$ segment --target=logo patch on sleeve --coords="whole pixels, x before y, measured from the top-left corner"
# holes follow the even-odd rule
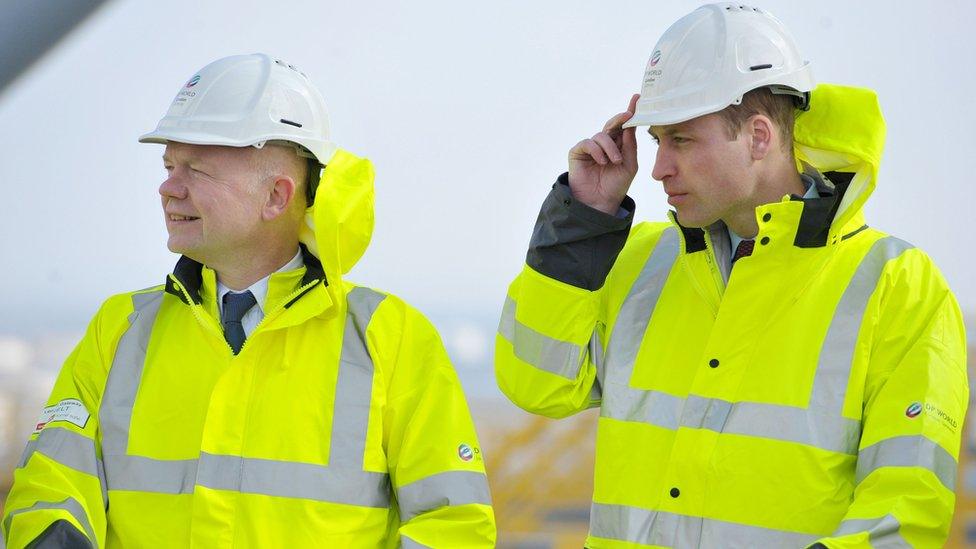
[[[35,426],[33,435],[39,432],[48,424],[58,421],[65,421],[73,424],[78,427],[83,429],[91,416],[81,401],[76,399],[64,399],[54,405],[44,408]]]
[[[909,418],[914,418],[918,416],[922,411],[922,405],[917,402],[912,402],[906,410],[905,415]]]
[[[478,461],[482,461],[480,449],[476,446],[472,446],[466,443],[460,443],[457,449],[457,454],[460,459],[465,462],[469,462],[473,460]]]

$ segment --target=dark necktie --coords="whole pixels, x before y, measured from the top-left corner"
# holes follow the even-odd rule
[[[242,324],[242,318],[256,303],[256,299],[250,291],[240,293],[235,293],[229,292],[224,295],[223,302],[223,316],[222,320],[224,331],[224,335],[226,340],[233,350],[235,355],[239,353],[242,347],[246,337]]]
[[[754,240],[742,240],[738,245],[732,258],[731,262],[733,266],[737,260],[743,257],[746,257],[751,255],[753,251],[755,242]]]

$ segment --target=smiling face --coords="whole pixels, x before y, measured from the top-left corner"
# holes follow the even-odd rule
[[[757,179],[749,132],[741,132],[731,140],[726,124],[718,114],[710,114],[677,124],[664,126],[652,126],[648,132],[659,142],[652,177],[662,182],[670,204],[676,209],[679,222],[685,227],[704,228],[720,219],[727,220],[741,217],[746,211],[750,216],[754,209]]]
[[[168,176],[159,189],[169,237],[168,248],[173,252],[185,255],[204,264],[215,265],[246,252],[253,243],[262,240],[258,237],[262,227],[262,211],[267,198],[262,185],[262,174],[254,169],[252,157],[254,149],[203,145],[193,145],[171,142],[166,145],[163,161]]]

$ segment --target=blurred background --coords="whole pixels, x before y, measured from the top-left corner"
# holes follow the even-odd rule
[[[137,136],[153,128],[180,87],[203,65],[225,55],[263,51],[300,67],[320,87],[330,108],[334,139],[341,147],[374,160],[377,172],[377,223],[371,248],[349,279],[397,294],[424,311],[439,328],[464,384],[485,450],[503,548],[580,547],[586,531],[592,479],[595,414],[554,422],[521,413],[499,394],[492,377],[492,344],[507,283],[519,271],[538,208],[554,178],[565,169],[567,148],[596,131],[638,91],[646,61],[660,33],[701,1],[655,1],[502,0],[477,4],[456,2],[313,2],[74,0],[0,3],[0,180],[8,195],[0,233],[0,503],[9,484],[11,473],[59,368],[102,300],[110,294],[159,284],[177,259],[168,252],[156,188],[163,179],[162,147],[136,143]],[[976,4],[965,1],[902,2],[822,0],[816,3],[769,0],[759,3],[792,29],[818,80],[876,88],[888,122],[888,139],[879,185],[867,207],[868,222],[923,247],[944,271],[972,325],[976,304],[975,247],[964,229],[975,207],[968,157],[976,147],[972,23]],[[976,437],[968,427],[960,469],[958,508],[951,546],[976,546]],[[641,134],[642,167],[631,193],[638,202],[637,219],[663,220],[669,206],[649,173],[655,147]]]

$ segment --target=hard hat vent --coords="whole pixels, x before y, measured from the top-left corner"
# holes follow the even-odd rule
[[[304,72],[300,70],[295,66],[291,64],[285,62],[279,59],[274,59],[274,63],[285,68],[287,68],[296,72],[307,79],[307,75]]]
[[[760,8],[746,5],[727,4],[724,6],[726,11],[730,11],[734,10],[739,11],[751,11],[757,13],[764,13]]]

